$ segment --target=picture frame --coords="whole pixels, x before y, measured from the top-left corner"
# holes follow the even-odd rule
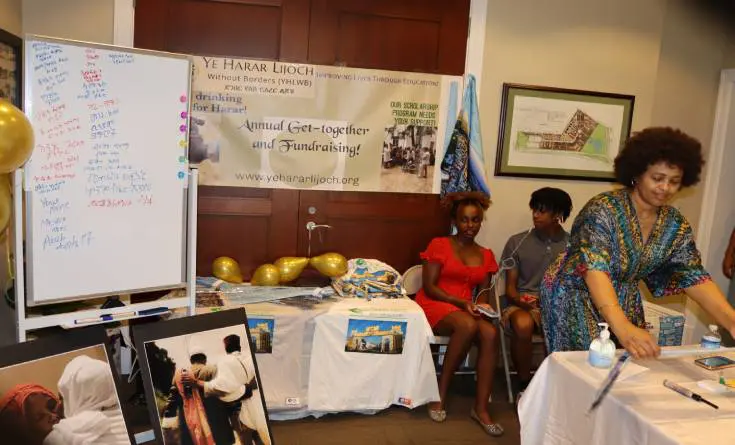
[[[115,367],[112,348],[104,328],[99,326],[76,329],[57,335],[0,348],[0,429],[3,433],[2,438],[10,443],[25,443],[30,438],[47,440],[54,443],[70,443],[78,435],[88,438],[95,437],[98,443],[136,443],[129,419],[125,412],[120,378]],[[26,416],[34,421],[21,422],[18,416]]]
[[[242,307],[182,318],[133,326],[133,332],[149,414],[157,443],[168,445],[180,445],[182,435],[209,434],[214,443],[233,443],[234,437],[241,443],[252,444],[256,435],[264,445],[275,444],[269,420],[246,313]],[[194,418],[189,415],[192,409],[204,414]],[[187,383],[185,375],[193,376],[197,383]],[[236,375],[248,381],[232,380]]]
[[[22,109],[23,100],[22,93],[22,73],[23,69],[22,42],[21,38],[7,31],[0,29],[0,97],[7,100],[20,109]]]
[[[613,182],[614,178],[614,159],[630,135],[635,99],[633,95],[610,93],[508,83],[503,86],[495,171],[495,176],[505,176]]]

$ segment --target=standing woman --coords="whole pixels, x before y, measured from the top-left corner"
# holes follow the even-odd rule
[[[666,204],[681,188],[695,185],[699,180],[703,163],[701,143],[679,130],[668,128],[646,128],[631,137],[615,160],[616,179],[624,188],[595,196],[583,208],[573,224],[568,250],[547,271],[540,291],[543,325],[549,351],[586,350],[599,332],[598,322],[608,322],[617,342],[636,358],[656,357],[661,351],[657,343],[644,328],[644,313],[638,285],[642,279],[653,295],[659,297],[683,292],[695,301],[721,325],[731,332],[735,332],[735,312],[702,266],[700,255],[695,245],[690,225],[677,209]]]
[[[445,404],[451,379],[473,343],[478,344],[478,354],[476,367],[477,381],[475,404],[469,415],[491,436],[503,435],[503,428],[492,420],[488,412],[487,406],[492,387],[498,343],[498,331],[490,321],[482,318],[473,301],[474,288],[488,289],[492,274],[497,273],[498,267],[492,251],[477,244],[475,238],[481,227],[485,211],[489,205],[489,198],[481,193],[470,193],[449,194],[444,203],[451,207],[450,214],[457,231],[456,235],[433,239],[421,257],[423,261],[423,288],[416,294],[416,302],[422,307],[435,335],[450,336],[439,381],[440,401],[429,404],[429,414],[432,420],[442,423],[446,418]],[[481,292],[478,297],[478,305],[488,305],[488,292]]]

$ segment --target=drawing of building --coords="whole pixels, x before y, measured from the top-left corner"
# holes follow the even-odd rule
[[[250,329],[252,344],[255,345],[255,352],[260,353],[268,353],[272,352],[272,333],[267,322],[266,322],[256,324],[256,326]]]
[[[392,354],[401,354],[404,342],[404,333],[401,325],[392,325],[389,330],[381,329],[378,325],[373,326],[368,326],[361,332],[357,329],[352,329],[347,340],[346,350],[350,351],[379,353]]]
[[[588,140],[599,124],[599,123],[587,114],[582,111],[578,108],[567,124],[563,132],[557,133],[518,132],[527,139],[527,141],[524,148],[534,148],[561,151],[566,151],[581,152]]]

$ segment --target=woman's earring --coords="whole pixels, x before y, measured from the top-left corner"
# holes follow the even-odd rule
[[[637,180],[633,179],[631,181],[631,186],[634,187],[635,187],[636,183],[636,181]]]

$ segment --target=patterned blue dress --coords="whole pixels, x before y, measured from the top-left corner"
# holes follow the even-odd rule
[[[598,322],[605,321],[594,306],[584,279],[587,270],[601,271],[609,276],[617,294],[619,303],[629,320],[636,326],[643,327],[645,322],[642,301],[638,285],[642,279],[652,294],[659,297],[681,293],[685,289],[712,279],[702,266],[700,255],[695,245],[690,225],[677,209],[669,206],[661,207],[648,239],[644,241],[629,191],[622,189],[597,195],[588,202],[574,221],[567,250],[548,268],[540,289],[540,301],[544,331],[549,352],[571,350],[586,350],[599,332]]]

